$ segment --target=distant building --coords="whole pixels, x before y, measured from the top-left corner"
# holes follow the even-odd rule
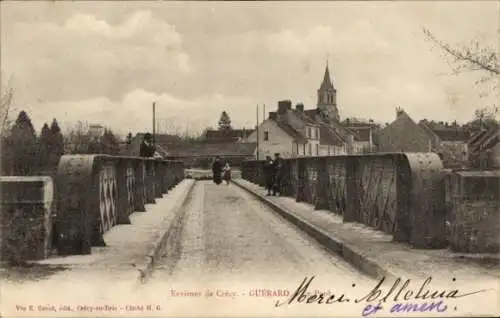
[[[438,128],[434,128],[423,122],[417,124],[403,109],[399,108],[396,111],[396,118],[392,123],[377,132],[377,141],[378,151],[383,152],[434,152],[439,154],[443,161],[444,166],[450,168],[457,168],[467,165],[467,156],[468,154],[467,141],[470,137],[469,133],[463,128],[458,126],[454,127]]]
[[[323,79],[317,92],[317,104],[315,108],[305,110],[303,103],[298,103],[292,110],[292,102],[288,100],[279,101],[277,111],[269,113],[269,117],[259,126],[259,158],[262,159],[267,155],[279,152],[285,157],[339,155],[374,151],[373,125],[369,123],[356,126],[352,126],[341,124],[337,102],[337,91],[334,87],[327,64]],[[246,140],[252,142],[257,142],[257,133],[255,130]]]
[[[105,130],[104,126],[97,124],[93,124],[88,126],[88,132],[91,138],[99,138],[103,136]]]
[[[212,143],[235,142],[243,140],[249,136],[254,130],[252,129],[248,129],[243,128],[243,129],[218,130],[206,130],[203,139],[206,143]]]
[[[187,167],[208,167],[216,156],[221,156],[223,160],[227,161],[234,166],[239,166],[243,160],[254,159],[256,144],[248,143],[224,142],[211,142],[207,143],[203,141],[191,140],[187,140],[179,136],[166,134],[155,134],[155,141],[157,152],[166,158],[182,160]],[[144,137],[145,133],[138,133],[131,140],[123,152],[124,155],[135,156],[139,156],[140,145]]]

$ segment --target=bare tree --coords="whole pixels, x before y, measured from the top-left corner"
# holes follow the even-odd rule
[[[14,108],[13,110],[14,94],[15,91],[11,84],[11,81],[9,80],[8,84],[4,86],[2,85],[1,89],[0,104],[0,132],[1,136],[5,136],[8,132],[13,122],[11,115],[15,110]]]
[[[91,141],[91,137],[89,131],[88,123],[82,121],[78,121],[77,123],[73,125],[66,129],[63,135],[64,137],[64,152],[68,154],[77,154],[88,153]]]
[[[430,31],[424,28],[423,31],[426,39],[432,42],[445,52],[447,56],[451,57],[454,61],[453,70],[455,74],[466,72],[474,72],[479,71],[485,73],[481,78],[479,82],[485,82],[497,78],[500,74],[500,66],[498,63],[498,53],[495,49],[481,45],[477,39],[473,39],[469,45],[465,46],[452,46],[440,40]],[[500,33],[500,28],[497,32]],[[498,82],[496,86],[498,89]]]

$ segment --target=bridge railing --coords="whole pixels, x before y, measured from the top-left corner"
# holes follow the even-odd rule
[[[319,157],[307,157],[284,159],[282,190],[283,195],[294,197],[297,202],[306,202],[314,205],[316,209],[326,209],[342,216],[344,222],[359,222],[393,235],[395,241],[406,242],[418,248],[441,248],[447,244],[445,233],[445,213],[443,177],[445,173],[440,158],[435,153],[376,153],[371,154]],[[247,161],[242,164],[242,178],[262,186],[264,185],[263,161]]]
[[[1,177],[2,189],[2,239],[1,243],[3,259],[20,260],[47,258],[53,242],[56,246],[59,255],[90,254],[92,246],[105,246],[103,235],[116,224],[130,224],[129,216],[135,211],[146,212],[145,203],[155,203],[155,199],[160,197],[184,178],[184,167],[181,161],[133,157],[123,157],[104,155],[63,155],[60,160],[55,178],[45,177]],[[27,220],[36,223],[30,225]],[[28,239],[28,235],[36,238]]]

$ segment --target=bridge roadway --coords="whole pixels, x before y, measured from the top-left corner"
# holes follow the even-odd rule
[[[154,297],[160,289],[170,298],[176,298],[176,305],[183,298],[199,297],[209,288],[220,298],[225,298],[271,297],[268,292],[275,291],[273,302],[280,299],[284,300],[289,297],[275,297],[286,289],[290,297],[305,278],[316,275],[309,291],[333,292],[339,294],[347,291],[351,297],[361,291],[365,293],[375,286],[376,282],[356,270],[339,257],[329,253],[313,239],[277,214],[267,206],[247,192],[234,184],[217,186],[212,181],[198,181],[195,185],[168,241],[164,257],[156,264],[156,268],[148,282],[142,288]],[[178,310],[185,310],[185,305]]]

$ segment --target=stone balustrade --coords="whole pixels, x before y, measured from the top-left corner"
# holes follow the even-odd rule
[[[14,254],[16,259],[29,260],[47,258],[51,242],[55,244],[59,255],[91,254],[91,246],[105,246],[103,235],[116,224],[130,224],[129,216],[134,212],[145,212],[146,203],[155,203],[155,198],[160,198],[184,178],[184,167],[181,161],[155,159],[151,158],[123,157],[104,155],[64,155],[60,159],[55,180],[49,177],[4,177],[0,178],[2,191],[2,242],[12,242],[4,246],[8,249],[19,249]],[[13,231],[22,232],[25,238],[15,238]],[[52,241],[51,232],[53,227],[56,235]],[[24,249],[36,249],[37,252],[28,252]],[[55,217],[51,218],[50,210],[54,211]],[[43,242],[34,243],[30,241],[40,241],[43,237]],[[30,224],[32,217],[35,225]],[[49,206],[55,203],[55,209]],[[7,252],[2,249],[2,255]]]
[[[344,222],[359,222],[393,235],[395,241],[408,243],[417,248],[441,248],[447,245],[445,230],[444,176],[445,172],[441,161],[437,154],[431,153],[375,153],[354,155],[319,157],[303,157],[284,160],[282,191],[284,195],[293,197],[299,202],[306,202],[314,205],[316,209],[326,209],[342,216]],[[242,178],[263,186],[265,181],[262,161],[247,161],[242,164]]]

